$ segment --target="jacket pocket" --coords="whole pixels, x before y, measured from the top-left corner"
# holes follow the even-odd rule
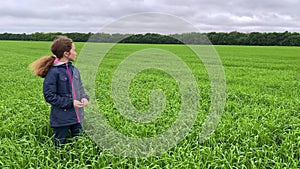
[[[59,94],[64,94],[69,93],[69,87],[70,85],[68,84],[69,82],[68,78],[65,76],[60,76],[57,82],[58,82],[57,86],[57,90]]]

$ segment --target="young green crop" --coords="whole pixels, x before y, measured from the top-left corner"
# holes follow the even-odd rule
[[[51,42],[0,41],[0,76],[0,168],[299,168],[300,142],[300,116],[299,112],[300,78],[300,47],[292,47],[222,46],[214,46],[219,54],[224,67],[227,85],[227,95],[225,108],[220,122],[217,128],[210,138],[203,143],[198,143],[198,136],[201,131],[203,122],[210,106],[210,85],[205,68],[197,58],[185,46],[175,45],[119,44],[107,55],[101,64],[97,74],[97,86],[96,93],[100,108],[112,127],[125,134],[135,137],[150,137],[165,130],[176,118],[180,104],[178,89],[176,82],[171,76],[159,70],[151,69],[140,72],[132,81],[129,88],[131,102],[138,110],[147,110],[149,106],[149,93],[154,89],[158,88],[164,91],[167,99],[166,108],[161,117],[150,123],[140,124],[126,119],[115,109],[110,94],[111,77],[120,62],[133,51],[148,48],[158,48],[176,53],[191,69],[197,81],[201,98],[199,105],[200,111],[196,122],[191,131],[179,144],[163,154],[147,158],[129,158],[117,156],[95,144],[88,136],[84,135],[73,141],[62,148],[58,149],[53,146],[53,133],[49,125],[49,106],[44,100],[42,93],[42,85],[43,79],[32,76],[28,69],[28,65],[39,57],[51,54],[48,49]],[[78,54],[85,43],[76,43]]]

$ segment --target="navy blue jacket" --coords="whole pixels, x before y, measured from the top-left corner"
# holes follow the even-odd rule
[[[75,109],[73,105],[73,100],[75,99],[81,101],[82,97],[88,99],[88,95],[85,94],[83,86],[81,81],[80,74],[77,68],[73,66],[71,62],[64,64],[66,63],[61,63],[51,67],[45,77],[43,85],[43,92],[45,100],[51,105],[50,120],[50,127],[59,127],[72,125],[77,123],[81,123],[84,117],[84,113],[83,108]],[[70,73],[70,76],[67,70],[67,66]],[[73,91],[72,89],[71,80],[73,84]],[[71,74],[72,80],[70,77]]]

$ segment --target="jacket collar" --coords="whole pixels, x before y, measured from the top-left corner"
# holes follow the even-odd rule
[[[53,66],[58,66],[66,64],[66,62],[61,62],[56,58],[53,64]],[[72,61],[71,63],[69,60],[68,65],[72,65]]]

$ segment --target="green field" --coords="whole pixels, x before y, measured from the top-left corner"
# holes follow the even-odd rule
[[[166,130],[175,120],[180,104],[178,89],[176,82],[171,76],[159,70],[149,69],[139,73],[131,83],[129,90],[129,94],[132,104],[141,111],[149,109],[149,101],[148,96],[151,90],[158,88],[165,92],[166,100],[166,109],[156,121],[143,124],[133,122],[125,119],[114,106],[110,94],[110,84],[113,72],[126,56],[134,51],[149,48],[158,48],[174,52],[189,66],[197,81],[199,92],[201,99],[199,106],[200,110],[196,121],[189,134],[174,147],[159,155],[146,158],[132,158],[115,155],[99,146],[85,135],[62,148],[53,148],[53,132],[49,125],[49,117],[50,107],[44,100],[42,92],[43,79],[32,75],[27,66],[39,57],[51,54],[49,50],[50,42],[0,41],[1,73],[0,82],[0,168],[240,168],[300,168],[300,53],[300,47],[286,47],[230,46],[215,46],[222,62],[226,77],[226,102],[222,117],[216,129],[209,139],[200,144],[198,136],[201,131],[204,118],[210,107],[211,91],[207,73],[203,65],[185,46],[175,45],[119,44],[104,59],[97,73],[96,94],[100,110],[107,119],[109,124],[118,131],[132,137],[151,137]],[[76,43],[78,56],[85,43]]]

